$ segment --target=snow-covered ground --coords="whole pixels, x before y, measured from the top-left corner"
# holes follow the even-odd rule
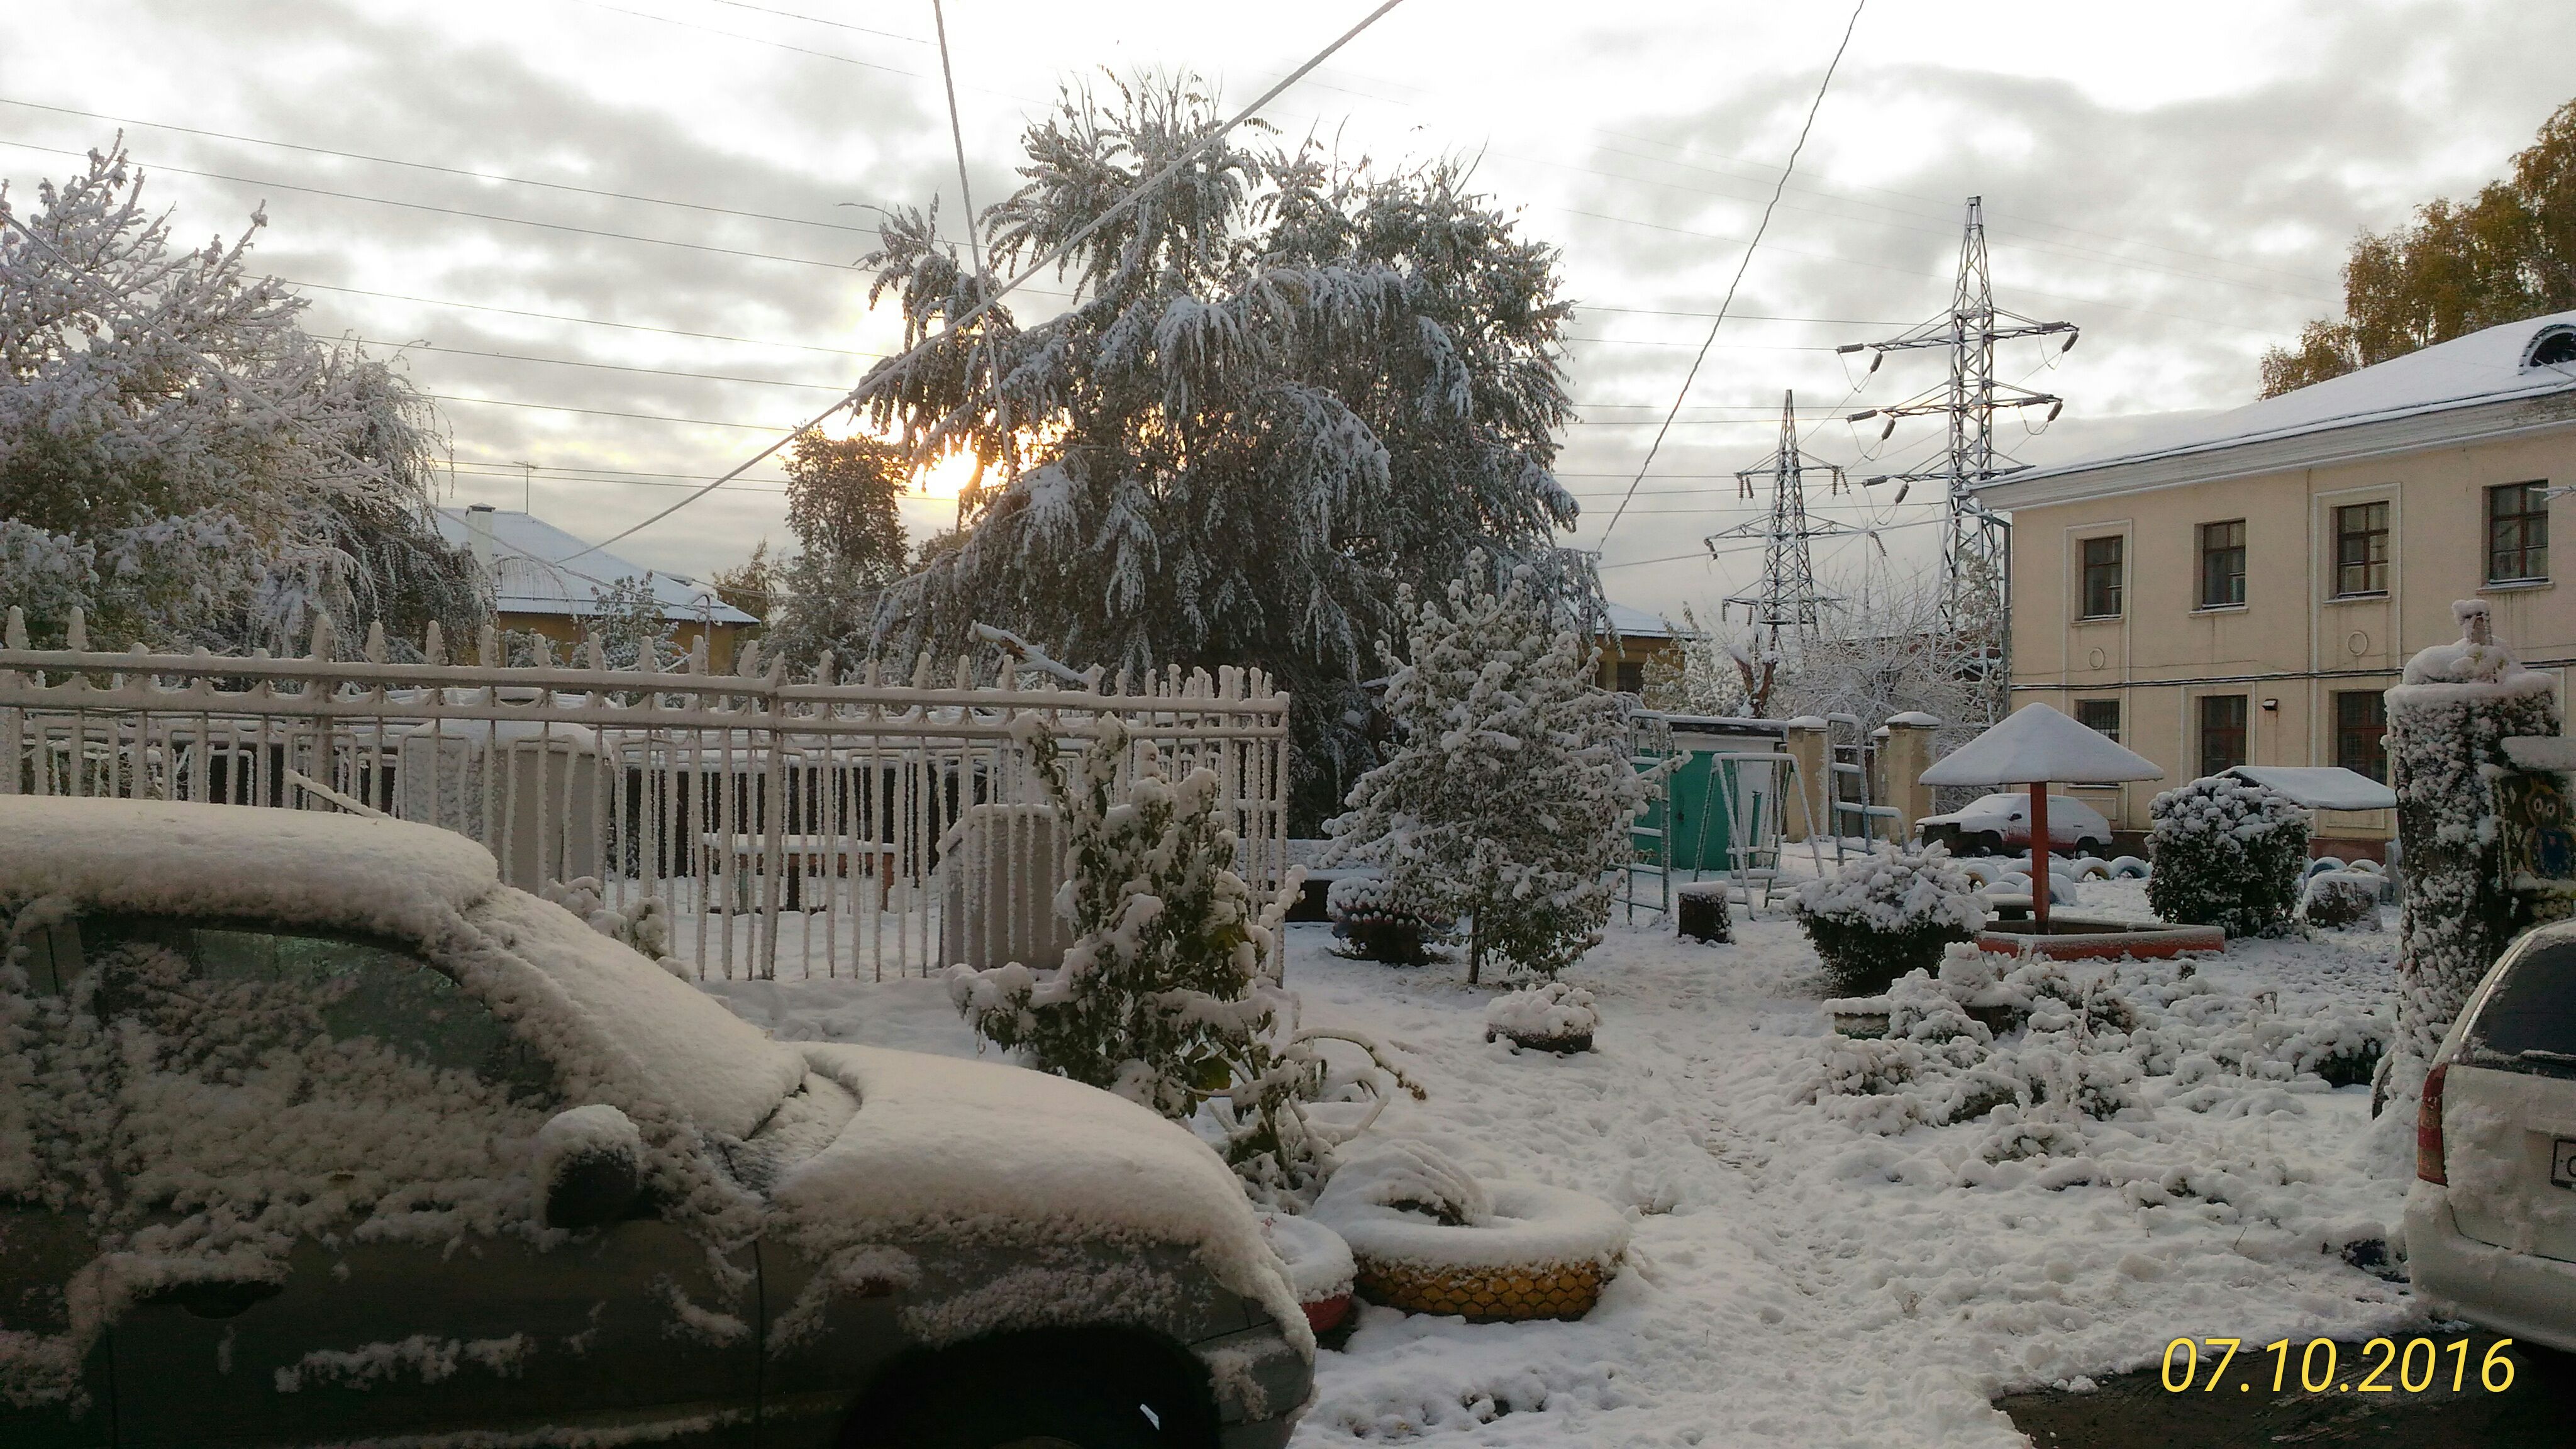
[[[1739,903],[1735,946],[1680,943],[1659,918],[1621,925],[1565,978],[1591,992],[1601,1018],[1595,1053],[1563,1057],[1483,1040],[1490,989],[1467,989],[1459,965],[1401,969],[1335,958],[1325,926],[1290,927],[1288,978],[1311,1024],[1365,1028],[1429,1089],[1426,1101],[1397,1100],[1372,1135],[1425,1142],[1481,1174],[1579,1188],[1632,1211],[1628,1264],[1584,1322],[1475,1326],[1370,1307],[1346,1348],[1321,1355],[1318,1398],[1297,1444],[1412,1441],[1512,1445],[2015,1445],[2023,1441],[1987,1402],[1994,1393],[2153,1364],[2171,1337],[2365,1337],[2421,1322],[2403,1286],[2348,1264],[2398,1224],[2405,1178],[2364,1169],[2368,1089],[2250,1075],[2235,1051],[2386,1000],[2394,986],[2392,936],[2367,932],[2234,946],[2178,991],[2175,966],[2122,968],[2170,1060],[2127,1086],[2134,1103],[2106,1120],[2059,1121],[2035,1133],[1988,1119],[1881,1134],[1850,1097],[1816,1099],[1832,1037],[1813,954],[1780,908],[1750,920]],[[940,982],[707,982],[707,989],[782,1037],[854,1041],[959,1055],[977,1050]],[[2137,883],[2085,885],[2086,907],[2145,915]]]

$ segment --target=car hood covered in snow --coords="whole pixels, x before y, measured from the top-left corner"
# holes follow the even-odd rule
[[[1141,1239],[1186,1248],[1220,1285],[1258,1305],[1311,1352],[1303,1315],[1233,1171],[1187,1128],[1107,1092],[1026,1068],[843,1044],[800,1043],[807,1062],[860,1097],[860,1108],[834,1142],[786,1172],[771,1198],[804,1235],[822,1244],[847,1245],[930,1232],[994,1232],[1015,1240]]]
[[[272,808],[103,798],[0,796],[0,890],[18,902],[61,893],[100,909],[149,914],[243,917],[397,937],[430,938],[452,928],[459,912],[497,887],[495,858],[470,839],[426,825]]]

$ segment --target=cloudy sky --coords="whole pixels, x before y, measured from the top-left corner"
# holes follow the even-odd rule
[[[1842,3],[1652,0],[1584,6],[1410,0],[1271,108],[1273,124],[1381,158],[1474,155],[1479,184],[1562,250],[1579,421],[1561,459],[1614,598],[1658,611],[1720,598],[1757,562],[1741,551],[1710,560],[1698,541],[1752,516],[1731,475],[1771,451],[1783,391],[1795,390],[1811,450],[1870,474],[1908,465],[1936,441],[1928,420],[1888,439],[1839,417],[1934,385],[1941,360],[1921,353],[1867,377],[1835,345],[1892,335],[1946,306],[1964,197],[1984,196],[1999,303],[2083,329],[2072,353],[2029,341],[2005,352],[2001,375],[2065,397],[2064,415],[2039,437],[2008,418],[2001,437],[2026,462],[2099,449],[2157,414],[2249,401],[2261,350],[2338,307],[2340,256],[2358,229],[2392,226],[2424,197],[2474,190],[2576,89],[2576,7],[2462,0],[2172,0],[2153,8],[1871,0],[1778,211],[1675,427],[1616,530],[1602,537],[1728,286],[1850,9]],[[85,0],[14,8],[0,55],[0,170],[17,202],[122,130],[187,241],[234,230],[264,201],[258,262],[303,290],[315,330],[399,349],[453,433],[454,501],[521,505],[595,540],[644,517],[821,408],[889,347],[892,320],[866,306],[869,205],[954,201],[958,183],[927,0]],[[1006,194],[1019,132],[1069,78],[1154,67],[1194,69],[1248,100],[1372,7],[1360,0],[1277,7],[1196,0],[950,0],[947,17],[974,198]],[[619,547],[647,565],[701,575],[785,534],[777,470],[767,465]],[[1880,491],[1810,504],[1878,533],[1819,553],[1828,577],[1920,567],[1939,505]],[[953,506],[926,495],[910,511],[927,528]]]

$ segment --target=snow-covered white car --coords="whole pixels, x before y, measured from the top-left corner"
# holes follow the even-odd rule
[[[497,883],[493,858],[465,838],[420,825],[245,806],[0,796],[0,1445],[160,1448],[334,1443],[792,1445],[972,1449],[1015,1443],[1114,1448],[1283,1445],[1311,1389],[1313,1337],[1232,1171],[1186,1129],[1109,1094],[1017,1067],[842,1045],[781,1043],[562,908]]]
[[[1942,843],[1958,854],[1996,854],[2008,849],[2027,852],[2031,837],[2028,792],[2003,792],[1982,796],[1956,812],[1923,817],[1918,823],[1919,839],[1925,844]],[[2054,852],[2070,852],[2080,855],[2108,855],[2112,840],[2111,827],[2098,811],[2073,797],[2051,794],[2048,798],[2050,849]]]
[[[2576,1353],[2576,924],[2557,924],[2527,932],[2491,970],[2450,1029],[2424,1087],[2418,1126],[2418,1175],[2406,1202],[2405,1233],[2411,1277],[2418,1293],[2460,1317],[2521,1340]]]

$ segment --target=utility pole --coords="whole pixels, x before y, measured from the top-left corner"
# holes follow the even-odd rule
[[[1951,354],[1948,382],[1905,402],[1851,414],[1851,422],[1884,416],[1886,439],[1902,417],[1941,415],[1947,419],[1948,445],[1933,467],[1866,478],[1865,485],[1899,484],[1899,496],[1915,482],[1941,482],[1947,490],[1947,520],[1942,569],[1942,617],[1961,677],[1977,679],[1986,718],[1965,723],[1992,723],[2008,711],[2010,574],[2009,522],[1983,505],[1975,490],[1982,483],[2025,466],[1994,447],[1994,417],[2001,409],[2043,407],[2052,421],[2063,407],[2063,399],[1995,379],[1995,344],[2019,338],[2064,335],[2061,353],[2077,340],[2074,323],[2030,319],[1995,307],[1993,302],[1980,196],[1967,200],[1965,229],[1949,312],[1886,341],[1843,345],[1838,353],[1872,352],[1873,373],[1889,353],[1940,348]]]
[[[1804,502],[1804,474],[1810,467],[1828,473],[1831,493],[1841,493],[1845,480],[1842,468],[1801,451],[1793,393],[1785,393],[1778,446],[1770,457],[1736,474],[1741,499],[1757,497],[1757,485],[1767,480],[1771,493],[1771,509],[1762,521],[1745,523],[1705,538],[1704,543],[1714,555],[1723,541],[1758,538],[1764,541],[1764,566],[1759,580],[1750,591],[1723,600],[1720,614],[1741,606],[1754,630],[1754,642],[1759,659],[1768,667],[1815,643],[1824,610],[1840,600],[1821,591],[1814,575],[1810,543],[1815,538],[1853,534],[1862,531],[1833,520],[1810,518]],[[1748,689],[1759,689],[1749,674]],[[1770,677],[1766,667],[1758,677]]]

